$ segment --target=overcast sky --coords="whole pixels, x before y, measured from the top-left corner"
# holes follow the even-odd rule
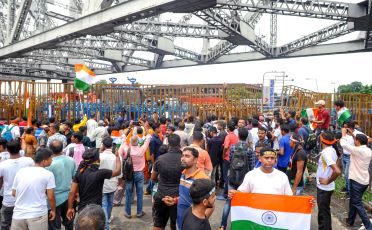
[[[341,84],[347,84],[353,81],[359,81],[365,84],[372,84],[372,76],[369,66],[371,65],[372,53],[356,53],[350,54],[334,55],[272,60],[211,65],[135,72],[119,74],[113,75],[118,79],[117,83],[129,83],[126,77],[135,77],[140,84],[192,84],[215,83],[262,83],[264,73],[272,71],[285,71],[285,75],[289,75],[287,79],[294,79],[294,81],[286,82],[284,84],[292,84],[315,91],[326,92],[331,92]],[[301,37],[338,22],[329,20],[296,17],[278,15],[278,46],[285,44]],[[176,38],[174,44],[194,51],[200,53],[202,48],[202,39]],[[262,36],[269,43],[270,16],[265,14],[261,19],[256,27],[255,31],[258,36]],[[329,41],[327,43],[341,42],[355,39],[359,36],[359,32],[352,33]],[[160,21],[169,21],[178,22],[181,18],[179,14],[163,14]],[[231,52],[251,51],[247,46],[243,47],[239,46]],[[152,56],[147,56],[143,53],[135,52],[134,56],[152,60]],[[193,23],[204,23],[194,15],[190,22]],[[213,46],[217,44],[218,40],[211,40],[209,45]],[[357,0],[342,1],[344,2],[355,3],[360,2]],[[174,59],[174,57],[165,56],[165,60]]]

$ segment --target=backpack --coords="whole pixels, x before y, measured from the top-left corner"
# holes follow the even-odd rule
[[[307,140],[305,140],[304,148],[307,150],[311,150],[316,147],[317,142],[317,138],[316,133],[311,131],[307,126],[306,128],[309,132],[309,134]]]
[[[134,170],[133,169],[133,164],[132,159],[130,153],[130,149],[129,147],[128,152],[126,157],[123,161],[122,166],[122,170],[123,180],[130,181],[133,179]]]
[[[234,186],[240,186],[243,181],[246,174],[249,170],[248,161],[248,155],[244,152],[245,148],[248,148],[247,144],[243,145],[245,146],[239,146],[236,150],[232,156],[231,162],[230,164],[229,179],[229,183],[233,185]]]
[[[5,129],[5,131],[2,135],[2,138],[6,139],[8,142],[14,139],[13,138],[11,131],[15,126],[12,126],[10,129],[8,125]]]
[[[74,154],[74,147],[70,147],[69,150],[69,156],[73,158]],[[86,146],[83,147],[85,148],[84,152],[88,150],[89,148]]]

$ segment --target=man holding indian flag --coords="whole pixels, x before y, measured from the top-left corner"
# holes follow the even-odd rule
[[[284,173],[274,168],[273,167],[277,159],[277,154],[273,149],[266,147],[261,149],[259,159],[261,166],[247,173],[242,184],[238,188],[238,190],[230,190],[228,194],[232,199],[231,224],[231,230],[245,229],[243,230],[254,229],[310,229],[312,203],[313,197],[294,196],[291,189],[288,178]]]

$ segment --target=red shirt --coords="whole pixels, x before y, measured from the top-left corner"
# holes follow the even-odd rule
[[[330,120],[330,116],[328,110],[324,109],[325,110],[319,110],[318,115],[317,121],[318,119],[318,121],[322,121],[324,118],[325,122],[322,125],[318,124],[317,127],[319,128],[326,129],[326,131],[329,127]]]
[[[230,149],[231,145],[235,144],[239,141],[238,137],[233,133],[235,132],[229,132],[227,136],[225,138],[224,143],[224,147],[226,147],[227,145],[228,148],[226,152],[226,155],[224,159],[228,161],[229,161],[229,159]]]
[[[22,127],[27,127],[28,126],[28,122],[26,121],[21,121],[20,123],[19,121],[19,126]]]

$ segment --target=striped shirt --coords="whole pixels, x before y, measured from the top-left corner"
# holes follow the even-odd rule
[[[180,230],[181,228],[182,230],[183,217],[185,212],[192,204],[192,200],[189,193],[190,192],[190,188],[195,179],[209,179],[209,177],[205,174],[203,170],[199,169],[198,168],[195,172],[189,175],[185,175],[185,170],[183,171],[180,179],[179,192],[179,200],[177,206],[177,224]]]

